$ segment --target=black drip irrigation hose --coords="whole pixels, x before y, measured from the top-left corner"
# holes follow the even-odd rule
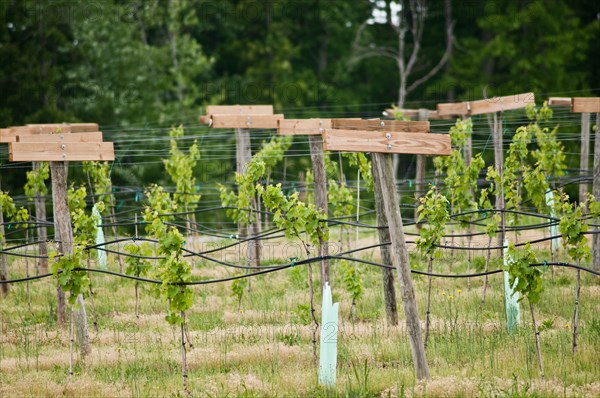
[[[286,269],[297,266],[321,261],[325,259],[343,259],[390,269],[396,269],[392,266],[386,265],[366,260],[356,259],[351,257],[339,256],[322,256],[291,263],[247,274],[238,275],[224,278],[209,280],[186,282],[167,284],[179,286],[189,286],[219,283],[266,274]],[[434,273],[417,270],[411,270],[411,273],[427,276],[445,278],[470,278],[496,274],[503,272],[502,268],[485,272],[466,274],[446,274]],[[76,271],[80,271],[101,273],[142,282],[157,284],[163,284],[163,281],[129,275],[107,270],[79,267],[72,270]],[[577,269],[581,271],[587,272],[596,276],[600,276],[600,272],[584,267],[573,264],[561,262],[546,262],[530,264],[531,267],[543,267],[554,266]],[[9,280],[0,280],[0,284],[8,284],[32,281],[54,276],[56,275],[51,273]],[[63,273],[60,269],[57,274]]]

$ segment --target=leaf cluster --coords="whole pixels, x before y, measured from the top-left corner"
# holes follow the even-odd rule
[[[322,240],[328,241],[328,228],[326,222],[326,215],[317,209],[315,205],[311,204],[307,204],[299,200],[299,192],[286,196],[281,189],[281,184],[273,185],[264,186],[257,184],[256,189],[266,208],[274,212],[273,221],[278,227],[284,229],[287,238],[300,237],[301,232],[305,232],[311,244],[316,245]]]
[[[167,172],[176,186],[176,191],[173,197],[179,207],[188,211],[192,211],[197,207],[197,203],[202,196],[196,193],[196,179],[193,174],[194,169],[201,156],[196,139],[188,149],[187,154],[180,150],[176,141],[184,136],[184,131],[183,126],[170,129],[170,157],[167,159],[162,159]]]
[[[342,276],[345,289],[349,292],[354,302],[361,299],[364,294],[364,290],[362,278],[358,269],[354,264],[351,264],[344,260],[340,260],[342,273]]]
[[[110,164],[107,162],[102,162],[92,161],[90,162],[83,162],[83,170],[89,177],[93,187],[94,193],[97,196],[98,200],[110,205],[114,204],[114,197],[112,194],[112,184],[110,174]]]
[[[425,195],[419,199],[420,203],[418,210],[419,214],[418,221],[427,220],[427,223],[423,225],[419,232],[420,236],[416,240],[417,248],[423,253],[433,256],[436,248],[444,234],[445,227],[446,223],[450,221],[449,206],[449,202],[447,198],[433,187]]]
[[[87,272],[82,270],[75,270],[83,264],[84,252],[83,247],[78,245],[74,245],[73,253],[68,255],[64,255],[59,258],[58,261],[54,261],[51,266],[51,272],[57,277],[58,283],[65,292],[69,292],[68,302],[72,305],[76,305],[77,296],[84,293],[89,286],[90,282]]]
[[[26,179],[27,181],[24,187],[24,191],[26,196],[31,200],[37,196],[45,196],[48,192],[45,182],[50,176],[49,166],[49,162],[39,162],[40,167],[26,173]]]
[[[509,282],[513,289],[513,294],[518,291],[521,295],[520,301],[526,297],[532,304],[536,304],[539,300],[544,289],[543,285],[542,276],[543,270],[538,267],[533,267],[529,265],[537,262],[537,258],[529,243],[526,244],[523,250],[516,250],[514,243],[509,244],[505,269],[509,274]]]
[[[591,256],[590,248],[588,243],[588,239],[585,235],[589,228],[585,220],[589,208],[592,217],[597,217],[600,212],[600,202],[595,202],[593,196],[588,193],[588,197],[578,204],[569,202],[569,196],[560,190],[557,195],[559,200],[555,202],[555,210],[559,217],[559,231],[564,241],[564,244],[570,257],[577,262],[588,260]]]

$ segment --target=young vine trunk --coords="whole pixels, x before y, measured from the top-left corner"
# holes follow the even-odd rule
[[[312,267],[310,263],[307,265],[308,275],[309,292],[310,300],[310,309],[311,317],[313,321],[312,340],[313,355],[313,359],[317,364],[317,333],[319,326],[318,322],[316,318],[315,310],[314,305],[314,289],[312,271]]]
[[[424,344],[425,348],[427,347],[429,334],[430,322],[430,311],[431,297],[432,279],[431,275],[428,275],[428,286],[427,301],[426,316],[425,333]],[[432,273],[432,264],[434,258],[430,257],[428,263],[428,273]]]
[[[581,286],[580,281],[580,270],[577,268],[576,281],[575,307],[574,311],[573,324],[573,354],[575,354],[577,350],[578,329],[579,311],[579,302]],[[576,264],[579,265],[579,260]]]
[[[488,246],[485,263],[484,272],[486,273],[484,277],[484,281],[483,285],[482,294],[481,304],[483,305],[485,301],[487,287],[488,285],[488,277],[487,273],[489,269],[489,265],[491,254],[491,249],[490,249],[492,242],[492,237],[489,237],[488,242]]]
[[[534,310],[534,306],[532,302],[531,301],[529,302],[535,336],[536,348],[541,378],[543,379],[544,377],[544,370],[539,337],[539,332],[536,321]]]

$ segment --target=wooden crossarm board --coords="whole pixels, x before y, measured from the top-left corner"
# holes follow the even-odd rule
[[[32,124],[24,126],[15,126],[4,129],[0,129],[0,143],[15,142],[19,136],[42,135],[48,134],[63,133],[97,132],[99,128],[98,124],[94,123],[75,123],[71,124]]]
[[[11,129],[12,128],[3,128],[5,129],[0,129],[0,143],[16,142],[16,136],[12,134]]]
[[[102,132],[91,132],[87,133],[56,134],[23,135],[17,136],[17,142],[38,143],[71,143],[98,142],[102,142],[103,139]]]
[[[523,94],[519,94],[501,97],[496,97],[489,99],[475,101],[470,103],[470,114],[472,115],[485,114],[524,108],[529,104],[535,103],[535,98],[534,93],[525,93]]]
[[[272,105],[210,105],[206,107],[206,115],[200,116],[200,122],[202,123],[209,124],[210,120],[210,115],[274,115],[274,110]]]
[[[436,109],[438,115],[443,116],[464,116],[469,114],[469,106],[467,102],[461,102],[457,103],[453,103],[437,104]]]
[[[24,127],[28,127],[31,134],[41,134],[64,133],[72,133],[91,132],[95,132],[99,131],[99,126],[95,123],[66,123],[64,124],[30,124]]]
[[[114,147],[112,142],[58,143],[18,142],[9,143],[9,161],[110,161],[114,160]]]
[[[377,119],[373,120],[363,120],[341,119],[331,119],[333,129],[359,130],[370,131],[387,131],[411,133],[429,133],[430,123],[427,121],[408,121],[386,120],[381,120]]]
[[[254,129],[274,129],[278,128],[278,121],[284,119],[284,114],[266,115],[243,115],[221,114],[214,114],[210,116],[212,123],[209,125],[213,128],[231,128]]]
[[[449,135],[445,134],[412,133],[356,130],[350,130],[328,129],[323,134],[324,149],[336,151],[363,152],[389,153],[408,154],[431,155],[451,155],[451,143]]]
[[[331,128],[331,119],[283,119],[278,121],[278,135],[321,135],[324,129],[328,129]]]
[[[574,97],[572,100],[572,112],[577,113],[600,113],[600,97]]]
[[[469,102],[442,104],[437,104],[437,112],[439,116],[448,115],[454,115],[458,116],[465,115],[471,115],[486,114],[524,108],[531,103],[535,103],[535,98],[534,93],[525,93],[507,96],[497,97]]]
[[[548,105],[551,106],[555,106],[560,107],[564,106],[567,107],[571,107],[572,103],[572,98],[568,97],[550,97],[548,100]]]
[[[274,109],[272,105],[209,105],[206,109],[206,115],[217,114],[232,114],[255,115],[274,115]]]
[[[410,118],[419,120],[443,120],[452,119],[452,115],[439,115],[436,110],[422,109],[392,109],[390,108],[383,111],[386,116],[394,117],[397,112],[399,112],[403,115]]]

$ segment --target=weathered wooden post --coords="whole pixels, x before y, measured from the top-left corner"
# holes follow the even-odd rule
[[[600,200],[600,97],[582,98],[584,97],[577,97],[572,99],[572,112],[577,113],[596,113],[596,128],[594,140],[593,177],[593,182],[592,193],[596,200]],[[592,246],[593,262],[592,266],[594,270],[600,271],[600,233],[595,233],[592,238]],[[583,156],[583,145],[586,145],[582,143],[582,158]],[[589,133],[589,125],[588,127],[588,135]],[[595,223],[599,223],[598,219]],[[589,137],[588,139],[588,146],[589,144]]]
[[[202,122],[208,123],[211,128],[228,128],[235,129],[236,135],[236,168],[238,173],[245,174],[247,165],[252,158],[250,134],[249,129],[276,129],[278,120],[284,119],[283,115],[274,113],[272,105],[224,105],[222,106],[208,106],[206,110],[207,115],[200,118]],[[247,226],[238,226],[238,237],[251,239],[261,234],[261,214],[258,202],[253,198],[251,211],[256,212],[256,219]],[[249,265],[257,267],[260,265],[261,249],[261,243],[257,240],[249,240],[247,246],[247,257]]]
[[[285,119],[279,121],[278,130],[278,134],[283,135],[307,135],[309,143],[311,160],[315,184],[315,206],[327,216],[328,211],[327,182],[324,159],[323,144],[321,134],[325,129],[331,128],[331,119]],[[321,289],[327,283],[331,284],[330,279],[330,274],[329,261],[325,258],[329,253],[328,243],[320,239],[318,253],[322,258],[320,263]]]
[[[102,142],[102,133],[98,132],[82,133],[74,133],[73,130],[78,130],[80,125],[57,124],[37,125],[23,129],[14,135],[15,140],[9,143],[9,161],[17,161],[50,162],[55,232],[55,237],[58,237],[60,254],[67,256],[73,253],[74,241],[67,195],[67,169],[69,161],[89,161],[114,160],[114,151],[113,144],[109,142]],[[83,295],[79,294],[76,300],[79,307],[76,314],[77,334],[82,354],[87,354],[90,350],[86,311]],[[60,324],[64,323],[66,318],[65,300],[64,293],[58,286],[58,319]],[[97,128],[97,124],[84,124],[83,130]]]
[[[396,125],[389,121],[368,120],[361,123],[352,120],[351,125],[361,130],[335,129],[342,126],[333,122],[333,129],[327,130],[323,133],[324,149],[329,150],[360,152],[372,152],[374,185],[379,186],[385,216],[391,240],[392,263],[398,273],[401,294],[416,375],[418,379],[429,379],[429,373],[413,282],[410,273],[409,257],[402,224],[394,175],[391,154],[449,155],[451,151],[449,135],[428,134],[429,122],[400,122]],[[403,132],[396,132],[399,128]]]

